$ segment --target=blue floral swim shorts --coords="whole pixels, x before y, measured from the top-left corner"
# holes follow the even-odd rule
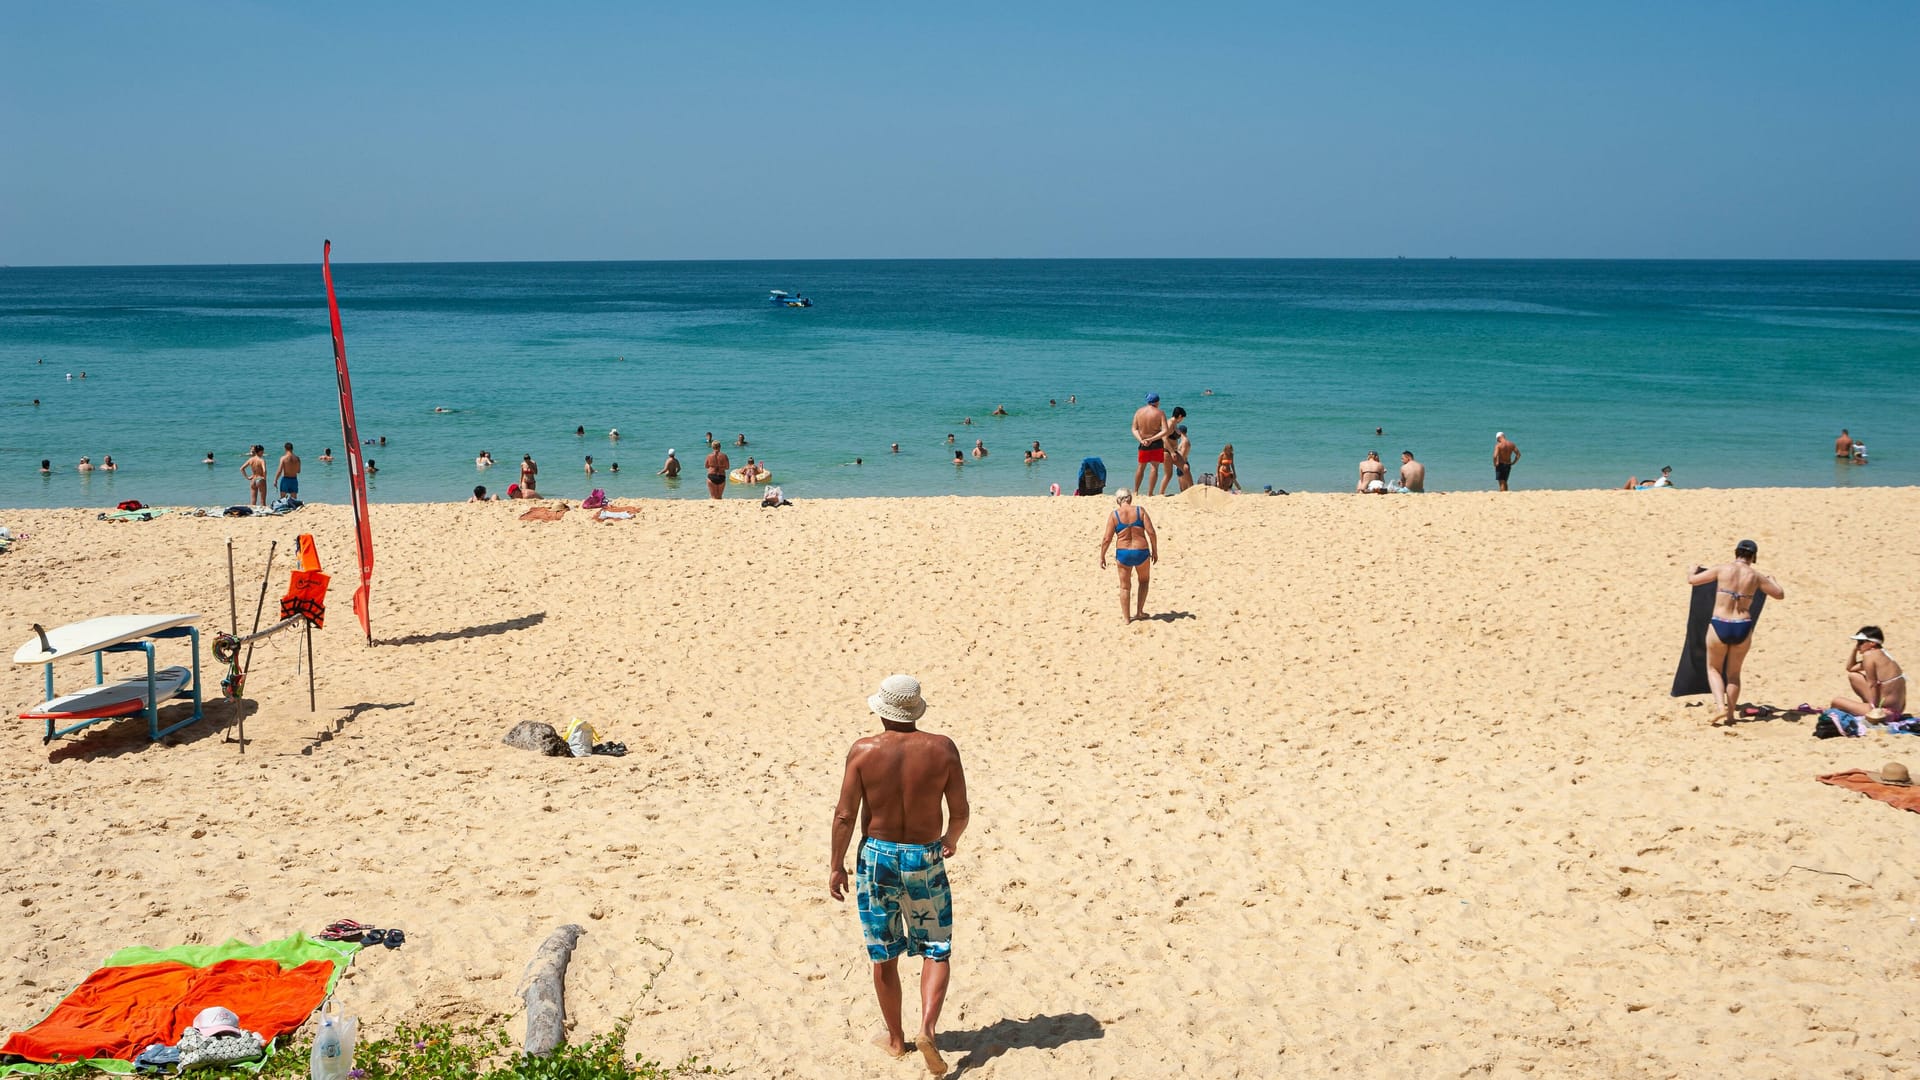
[[[952,908],[949,884],[939,844],[905,844],[864,838],[856,859],[855,889],[865,945],[872,963],[881,963],[905,953],[939,961],[948,960],[951,946]]]

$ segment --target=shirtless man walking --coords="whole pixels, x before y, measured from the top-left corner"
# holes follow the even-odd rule
[[[1160,399],[1158,393],[1149,393],[1146,398],[1146,404],[1136,411],[1132,420],[1131,431],[1138,444],[1138,455],[1133,490],[1150,493],[1158,486],[1165,455],[1164,443],[1168,419],[1159,406]],[[1151,477],[1146,487],[1141,487],[1141,480],[1150,464],[1152,468]]]
[[[301,460],[294,451],[293,444],[289,442],[283,444],[284,453],[278,463],[274,477],[279,495],[297,498],[299,487],[298,479],[301,469]]]
[[[883,732],[855,741],[849,752],[832,822],[828,890],[833,899],[843,902],[849,885],[845,858],[858,820],[861,836],[853,885],[875,990],[887,1031],[873,1041],[894,1058],[904,1057],[909,1048],[903,1026],[898,960],[902,952],[923,957],[920,982],[922,1017],[916,1045],[929,1072],[938,1077],[949,1071],[935,1044],[937,1023],[949,985],[952,905],[944,859],[952,856],[969,823],[970,811],[960,755],[951,738],[916,728],[926,706],[917,679],[899,673],[886,678],[867,703],[882,722]]]
[[[1521,452],[1517,445],[1506,438],[1504,432],[1497,432],[1495,446],[1492,459],[1499,490],[1505,492],[1509,490],[1508,483],[1511,467],[1521,459]]]
[[[727,474],[730,468],[730,461],[718,442],[710,442],[710,453],[706,456],[704,464],[708,489],[711,499],[719,500],[723,498],[728,478]]]
[[[264,460],[264,445],[256,444],[251,447],[249,456],[240,471],[248,480],[250,492],[250,506],[266,507],[268,503],[267,496],[267,472]]]

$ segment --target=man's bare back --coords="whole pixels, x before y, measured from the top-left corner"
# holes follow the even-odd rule
[[[861,835],[899,843],[931,844],[946,839],[943,801],[961,776],[959,753],[951,739],[935,732],[888,730],[856,741],[847,758],[848,782],[857,784],[860,792]]]

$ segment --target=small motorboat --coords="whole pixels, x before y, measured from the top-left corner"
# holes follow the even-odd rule
[[[806,297],[788,293],[780,290],[771,290],[769,301],[776,306],[792,308],[809,308],[813,306],[813,302]]]

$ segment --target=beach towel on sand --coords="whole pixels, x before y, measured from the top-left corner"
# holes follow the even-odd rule
[[[1707,672],[1707,653],[1705,634],[1713,612],[1717,583],[1708,582],[1693,587],[1687,622],[1686,636],[1670,695],[1676,697],[1711,693]],[[1758,620],[1765,603],[1765,593],[1756,593],[1751,602],[1750,616]]]
[[[201,1009],[216,1005],[234,1010],[243,1029],[259,1032],[268,1042],[295,1029],[324,1001],[358,947],[356,943],[322,942],[298,935],[256,946],[233,940],[219,946],[183,946],[170,949],[133,948],[112,955],[41,1022],[8,1038],[0,1052],[26,1061],[0,1067],[0,1076],[37,1073],[44,1062],[80,1062],[107,1072],[131,1073],[133,1057],[151,1043],[173,1044]]]
[[[545,507],[536,507],[528,510],[520,516],[520,520],[527,521],[556,521],[561,519],[567,511],[568,507],[561,507],[557,509]]]
[[[1920,787],[1909,785],[1890,785],[1881,783],[1869,772],[1862,770],[1850,770],[1845,772],[1818,776],[1820,782],[1848,789],[1905,810],[1920,813]]]

